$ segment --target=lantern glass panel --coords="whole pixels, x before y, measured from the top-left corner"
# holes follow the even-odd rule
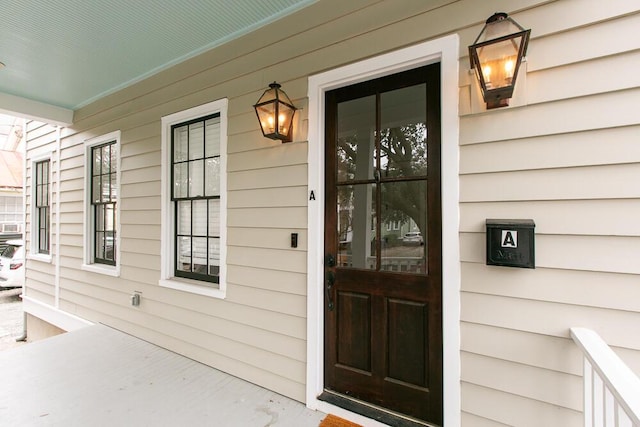
[[[258,115],[263,133],[265,135],[271,134],[275,132],[275,103],[273,102],[264,105],[256,106],[256,111]]]
[[[277,97],[276,88],[272,88],[265,91],[258,101],[257,104],[259,104],[275,100]]]
[[[487,41],[496,39],[512,34],[518,33],[524,29],[518,25],[510,18],[506,18],[504,19],[499,19],[493,22],[487,23],[481,34],[479,36],[475,43],[482,43]]]
[[[278,133],[283,135],[288,136],[295,111],[295,110],[284,104],[280,104],[279,107],[277,122],[278,126]]]
[[[491,44],[478,48],[477,52],[481,70],[485,84],[487,89],[494,89],[509,86],[512,84],[517,65],[518,58],[518,54],[523,37],[519,36],[514,38]]]

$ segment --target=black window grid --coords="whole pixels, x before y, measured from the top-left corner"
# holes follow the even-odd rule
[[[206,202],[206,235],[193,234],[194,215],[193,202],[199,200],[219,200],[221,195],[214,195],[190,196],[191,187],[187,184],[186,195],[181,197],[175,194],[175,165],[186,164],[186,177],[190,176],[190,167],[196,161],[206,162],[207,159],[220,158],[220,154],[207,156],[206,149],[206,121],[220,117],[219,112],[211,115],[177,124],[171,127],[171,199],[174,206],[174,276],[179,277],[219,284],[219,271],[211,275],[209,244],[211,239],[220,239],[219,233],[211,236],[210,223],[210,203]],[[206,251],[205,259],[206,264],[205,273],[181,270],[177,267],[182,264],[181,257],[185,258],[180,252],[180,240],[185,237],[190,239],[189,261],[190,269],[194,267],[194,239],[206,238]],[[199,123],[203,123],[203,137],[202,158],[190,158],[190,142],[189,126]],[[175,160],[175,129],[187,127],[187,136],[185,160]],[[189,234],[179,234],[180,202],[190,202],[190,221]],[[203,167],[203,178],[202,182],[203,194],[206,194],[207,182],[206,167]]]
[[[116,181],[117,171],[114,156],[116,148],[116,141],[111,141],[91,148],[91,181],[90,188],[93,223],[93,262],[101,264],[116,265],[116,250],[117,244],[116,219],[117,195],[114,191],[112,184]],[[99,154],[99,162],[95,157]],[[95,183],[99,183],[97,189]]]
[[[36,191],[35,198],[35,203],[37,220],[37,243],[38,253],[45,254],[50,254],[50,213],[49,178],[50,160],[46,159],[35,163],[35,187]]]

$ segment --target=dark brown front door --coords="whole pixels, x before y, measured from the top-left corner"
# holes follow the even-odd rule
[[[326,99],[325,314],[325,399],[359,412],[397,413],[434,424],[442,424],[442,320],[440,137],[440,68],[438,63],[416,69],[327,92]]]

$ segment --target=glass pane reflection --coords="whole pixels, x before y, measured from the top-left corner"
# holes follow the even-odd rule
[[[338,182],[354,180],[372,179],[374,170],[375,142],[375,137],[374,133],[376,117],[375,102],[375,96],[362,98],[340,103],[338,107],[337,132],[338,132],[337,145]]]
[[[398,272],[419,273],[427,273],[427,237],[426,233],[427,213],[427,181],[420,181],[408,181],[382,184],[381,189],[382,207],[381,218],[382,222],[381,232],[382,236],[381,247],[381,270]]]
[[[176,266],[176,269],[181,271],[190,272],[191,270],[191,262],[192,258],[191,247],[191,237],[178,237],[178,259],[179,261]]]
[[[337,229],[339,245],[338,250],[337,265],[341,267],[349,267],[367,269],[376,269],[375,244],[376,214],[375,216],[376,196],[375,184],[343,185],[337,188]]]
[[[425,121],[426,115],[426,84],[422,84],[383,93],[381,97],[381,109],[382,125],[380,135],[381,153],[380,166],[384,177],[398,177],[425,176],[427,172],[427,129]]]

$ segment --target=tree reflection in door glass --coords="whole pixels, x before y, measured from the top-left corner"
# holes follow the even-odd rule
[[[381,93],[380,168],[382,177],[381,194],[381,270],[414,273],[426,273],[427,241],[427,229],[426,225],[427,213],[427,154],[426,97],[426,84],[421,84]],[[397,227],[388,227],[390,223]]]
[[[404,181],[381,184],[381,193],[382,206],[381,215],[381,270],[398,272],[417,273],[426,273],[427,239],[426,227],[427,211],[426,197],[427,189],[426,180],[419,180],[415,181]]]
[[[422,84],[387,92],[381,94],[380,166],[383,176],[388,178],[426,176],[427,170],[427,142],[426,111],[426,84]]]
[[[415,123],[393,128],[389,128],[381,130],[381,165],[384,178],[422,176],[426,176],[427,172],[427,145],[426,141],[427,131],[425,123]]]

